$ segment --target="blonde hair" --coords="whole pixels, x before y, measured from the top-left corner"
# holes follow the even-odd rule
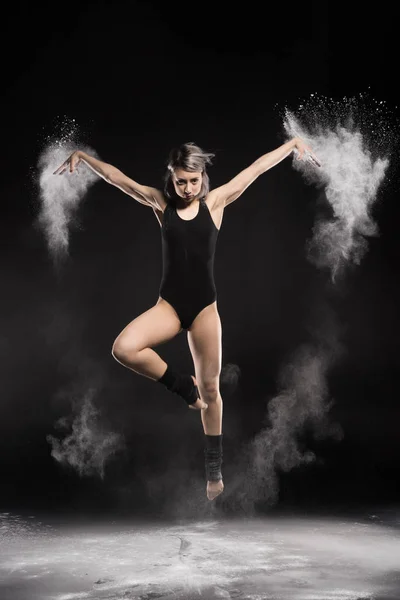
[[[206,170],[206,165],[212,165],[212,158],[216,155],[203,150],[198,146],[192,142],[188,142],[170,151],[165,177],[164,192],[168,199],[172,199],[175,194],[175,189],[172,180],[172,174],[174,170],[180,168],[189,172],[202,172],[202,186],[200,192],[200,197],[205,197],[209,192],[209,177]]]

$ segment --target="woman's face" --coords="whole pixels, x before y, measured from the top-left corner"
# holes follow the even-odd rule
[[[182,169],[175,169],[172,174],[172,179],[176,193],[179,196],[189,203],[200,194],[200,192],[202,185],[202,172],[189,172]]]

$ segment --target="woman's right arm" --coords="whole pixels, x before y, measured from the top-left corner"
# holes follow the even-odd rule
[[[139,202],[156,210],[164,212],[166,206],[166,202],[161,191],[155,188],[141,185],[127,176],[117,168],[112,165],[93,157],[82,151],[76,150],[53,174],[62,174],[68,169],[72,173],[81,161],[85,162],[97,175],[101,177],[108,183],[113,185],[132,197]]]

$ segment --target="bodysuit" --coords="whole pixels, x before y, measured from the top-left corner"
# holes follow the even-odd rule
[[[188,329],[201,311],[216,300],[216,289],[214,281],[214,255],[219,231],[212,218],[204,198],[199,200],[199,207],[197,215],[189,220],[184,220],[178,215],[174,204],[168,203],[164,211],[162,226],[162,249],[163,267],[159,295],[173,306],[180,320],[183,329]]]

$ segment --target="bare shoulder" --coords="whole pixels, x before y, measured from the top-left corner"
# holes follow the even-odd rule
[[[135,199],[144,204],[158,211],[163,212],[167,206],[167,202],[163,193],[161,190],[148,186],[144,186],[132,181],[131,190],[131,194]]]
[[[158,189],[154,188],[147,188],[149,189],[149,193],[151,196],[151,200],[152,200],[151,204],[154,209],[158,212],[164,213],[162,212],[164,212],[167,205],[167,201],[162,191]]]

